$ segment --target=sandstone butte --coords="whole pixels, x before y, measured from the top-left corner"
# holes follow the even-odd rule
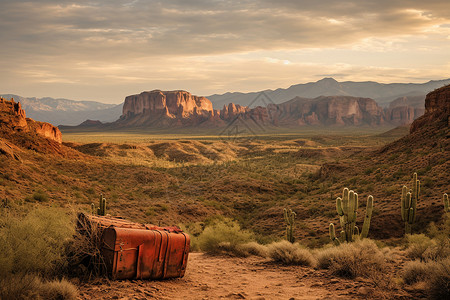
[[[259,125],[293,127],[305,125],[343,126],[347,125],[354,126],[366,125],[373,126],[386,124],[395,125],[409,124],[424,112],[420,109],[415,109],[399,100],[395,105],[387,109],[381,108],[374,99],[348,96],[323,96],[311,99],[297,97],[281,104],[270,104],[266,107],[259,106],[252,108],[231,103],[220,110],[215,110],[210,100],[204,97],[195,96],[185,91],[165,91],[155,90],[126,97],[123,108],[123,113],[119,120],[111,124],[123,127],[144,126],[155,127],[178,126],[225,126],[237,118]]]
[[[13,134],[15,132],[33,133],[43,137],[47,138],[60,144],[62,143],[62,134],[58,128],[49,123],[35,121],[29,118],[26,118],[26,114],[24,109],[22,109],[20,102],[15,102],[14,99],[8,100],[0,97],[0,131],[2,132],[2,136]]]

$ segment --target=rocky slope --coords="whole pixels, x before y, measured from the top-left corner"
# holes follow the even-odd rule
[[[26,117],[25,111],[22,107],[20,102],[15,102],[14,99],[8,100],[0,97],[0,132],[2,149],[0,149],[0,152],[8,154],[10,156],[15,157],[11,154],[14,149],[22,147],[40,152],[57,152],[61,149],[62,135],[58,128],[48,123],[42,122],[38,122]]]

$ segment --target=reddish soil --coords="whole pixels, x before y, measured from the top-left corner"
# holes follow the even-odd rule
[[[141,280],[121,281],[109,281],[104,279],[93,282],[79,284],[80,294],[80,299],[261,299],[401,299],[411,299],[411,296],[402,291],[391,289],[389,291],[377,288],[373,280],[359,278],[356,280],[339,278],[334,276],[327,270],[317,270],[308,267],[280,265],[259,257],[239,258],[219,256],[211,256],[200,253],[190,253],[187,271],[184,278],[160,281],[145,281]]]

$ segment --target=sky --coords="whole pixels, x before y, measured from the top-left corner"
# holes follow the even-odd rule
[[[358,0],[240,0],[79,0],[75,1],[55,0],[26,1],[22,0],[0,0],[0,93],[10,93],[28,97],[48,97],[98,101],[106,103],[121,103],[125,96],[155,89],[168,90],[182,89],[203,96],[235,91],[246,92],[289,87],[294,84],[316,81],[324,77],[332,77],[339,81],[413,82],[417,83],[450,78],[450,0],[376,0],[372,1]]]

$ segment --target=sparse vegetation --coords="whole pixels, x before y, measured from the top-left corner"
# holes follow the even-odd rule
[[[66,273],[67,261],[65,254],[65,246],[71,238],[74,232],[74,224],[71,216],[61,209],[43,207],[32,210],[24,215],[0,215],[0,271],[2,275],[0,279],[0,299],[17,299],[33,297],[41,297],[45,299],[75,299],[77,294],[75,287],[64,279],[57,279]]]
[[[344,243],[338,246],[321,249],[316,251],[316,256],[319,268],[329,269],[335,275],[344,277],[353,278],[358,276],[369,277],[373,275],[373,273],[379,273],[384,271],[386,267],[386,260],[382,251],[378,248],[374,242],[368,239],[364,239],[353,243]]]
[[[297,243],[294,244],[284,240],[285,241],[276,242],[268,245],[268,256],[275,261],[278,262],[289,265],[294,265],[315,266],[316,262],[314,257],[308,249],[304,247]]]
[[[206,226],[202,233],[198,237],[198,247],[203,251],[210,254],[215,254],[226,253],[239,256],[246,255],[239,246],[251,242],[253,239],[253,234],[247,230],[242,230],[237,222],[230,219],[224,219],[213,222],[211,225]]]

